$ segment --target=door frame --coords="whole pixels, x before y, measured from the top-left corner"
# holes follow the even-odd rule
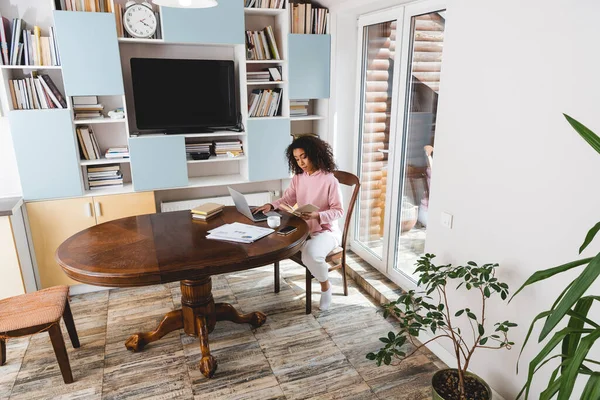
[[[361,152],[361,128],[363,105],[363,69],[365,62],[363,58],[364,51],[365,27],[376,24],[395,20],[397,25],[396,32],[403,31],[404,11],[405,6],[398,6],[360,16],[357,21],[357,60],[356,96],[355,107],[353,164],[357,169],[357,175],[360,175],[361,167],[361,160],[359,156]],[[358,231],[357,226],[360,209],[354,216],[351,244],[352,251],[358,255],[381,272],[386,273],[386,262],[387,246],[389,242],[385,237],[389,229],[389,220],[386,215],[384,219],[384,230],[382,255],[381,259],[356,238]],[[392,148],[395,135],[397,112],[398,87],[394,78],[392,90],[392,107],[390,111],[390,148]],[[399,57],[400,53],[399,43],[397,40],[394,58],[393,78],[397,77],[399,72]],[[389,168],[387,179],[389,182],[394,173]],[[391,193],[386,192],[386,204],[389,203]]]
[[[412,52],[411,19],[416,16],[446,9],[446,0],[424,0],[417,2],[382,10],[359,17],[357,23],[357,67],[353,164],[360,174],[361,126],[363,105],[362,100],[363,73],[364,27],[375,24],[396,19],[397,23],[396,51],[394,63],[390,130],[387,185],[382,256],[381,259],[356,239],[358,216],[355,212],[351,242],[351,249],[358,255],[403,288],[408,290],[417,288],[417,284],[405,275],[395,269],[399,231],[399,214],[401,210],[401,198],[402,186],[399,181],[404,175],[404,165],[403,152],[405,144],[405,131],[408,121],[406,117],[406,108],[410,101],[410,83],[408,79],[411,68],[408,63]],[[401,157],[393,157],[398,153]]]
[[[393,197],[389,201],[391,212],[385,217],[389,219],[390,228],[387,238],[387,268],[386,275],[395,283],[406,289],[416,289],[417,285],[412,279],[395,269],[397,258],[397,250],[399,242],[400,228],[401,201],[404,184],[404,164],[406,141],[406,131],[408,126],[407,109],[411,102],[410,83],[410,72],[413,68],[409,64],[413,50],[411,21],[413,17],[446,9],[446,0],[425,0],[405,6],[402,36],[402,51],[400,64],[408,67],[402,69],[398,78],[399,89],[397,93],[398,114],[397,118],[396,139],[393,150],[394,154],[401,155],[393,158],[393,169],[396,173],[392,186]]]

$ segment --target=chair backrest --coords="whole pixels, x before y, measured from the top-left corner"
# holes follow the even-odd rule
[[[342,241],[341,245],[345,253],[346,247],[346,242],[350,223],[353,211],[358,195],[360,187],[360,183],[359,178],[355,175],[351,173],[343,171],[335,171],[334,175],[341,184],[349,186],[354,186],[353,192],[346,213],[345,221],[342,236]]]
[[[426,155],[427,161],[429,168],[432,168],[433,160],[433,150],[434,150],[433,146],[429,145],[427,145],[423,147]]]

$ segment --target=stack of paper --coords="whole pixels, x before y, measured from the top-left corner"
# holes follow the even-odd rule
[[[234,222],[236,223],[226,224],[214,229],[208,231],[207,239],[222,240],[243,243],[251,243],[275,231],[273,229]]]

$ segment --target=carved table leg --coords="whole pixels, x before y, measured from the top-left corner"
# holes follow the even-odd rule
[[[262,326],[266,320],[266,315],[260,312],[255,312],[244,314],[240,314],[231,304],[225,303],[218,303],[215,305],[216,313],[216,320],[221,321],[225,320],[240,324],[241,323],[249,323],[255,328]]]
[[[147,344],[158,340],[170,332],[183,328],[183,317],[182,310],[176,310],[167,313],[156,329],[154,331],[146,333],[137,333],[133,335],[126,341],[125,345],[127,349],[136,352],[142,350]]]
[[[266,315],[260,312],[241,314],[231,305],[226,303],[215,304],[212,294],[212,285],[210,276],[195,280],[181,280],[182,309],[169,312],[154,331],[146,333],[137,333],[129,338],[125,344],[128,349],[135,352],[142,350],[148,343],[158,340],[169,332],[183,328],[185,333],[190,336],[198,337],[199,339],[202,356],[199,366],[200,371],[209,379],[213,376],[217,368],[217,360],[210,354],[208,334],[213,331],[217,321],[225,320],[237,323],[249,323],[255,328],[260,327],[266,320]]]
[[[196,316],[196,329],[198,333],[202,357],[199,364],[199,368],[203,375],[208,378],[212,378],[217,368],[217,361],[210,353],[208,338],[208,333],[207,324],[206,320],[204,316]]]

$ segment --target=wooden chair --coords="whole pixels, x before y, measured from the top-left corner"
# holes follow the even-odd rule
[[[358,177],[352,173],[341,171],[335,171],[334,175],[338,180],[341,185],[354,186],[352,195],[346,211],[344,226],[342,234],[342,244],[327,255],[326,262],[330,264],[329,271],[340,269],[343,277],[344,295],[347,296],[348,292],[346,270],[346,260],[347,238],[351,219],[353,211],[358,195],[360,187],[360,182]],[[313,276],[306,267],[306,314],[310,314],[312,310],[311,293],[311,283]],[[275,278],[275,292],[279,294],[280,288],[280,279],[279,262],[276,262],[274,270]],[[301,251],[290,257],[290,259],[303,266]]]
[[[68,384],[73,382],[71,369],[60,325],[60,318],[63,317],[72,344],[75,349],[80,347],[79,341],[69,304],[68,296],[69,286],[57,286],[35,292],[12,297],[0,301],[0,365],[4,365],[6,358],[6,339],[29,335],[41,332],[48,331],[64,382]]]

